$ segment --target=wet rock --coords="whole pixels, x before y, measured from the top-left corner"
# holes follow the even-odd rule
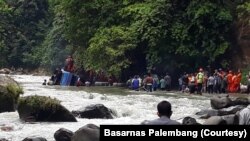
[[[1,131],[7,131],[5,132],[13,131],[15,129],[13,127],[9,126],[3,126],[5,127],[0,127]]]
[[[216,96],[212,97],[210,101],[211,105],[212,108],[215,109],[220,109],[225,108],[231,106],[231,103],[232,101],[228,96],[224,97],[219,96]]]
[[[82,111],[72,111],[73,115],[81,118],[87,118],[91,119],[96,118],[109,119],[113,119],[112,112],[111,110],[106,107],[102,104],[95,104],[97,105],[92,105],[88,106]]]
[[[72,137],[74,133],[73,132],[69,130],[64,128],[61,128],[55,132],[54,137],[56,141],[71,141],[71,137]]]
[[[15,80],[10,77],[6,75],[0,75],[0,85],[2,86],[6,86],[10,84],[14,85],[19,86],[19,85]]]
[[[16,81],[11,78],[7,76],[0,75],[0,113],[3,112],[8,112],[15,111],[16,109],[17,102],[19,98],[20,94],[24,93],[23,92],[22,88],[20,87]]]
[[[222,119],[226,121],[227,125],[238,125],[238,117],[234,114],[230,115],[222,116]]]
[[[41,137],[28,137],[22,140],[23,141],[47,141],[45,138]]]
[[[248,98],[244,97],[239,97],[235,99],[230,99],[229,96],[224,97],[218,96],[214,96],[216,97],[211,98],[210,103],[211,101],[211,107],[214,109],[219,109],[226,108],[232,106],[240,105],[244,105],[246,106],[250,104],[250,100]]]
[[[205,119],[206,119],[212,116],[218,116],[219,115],[219,111],[217,110],[212,109],[210,110],[203,110],[199,112],[198,112],[195,114],[200,116],[200,118]]]
[[[100,128],[97,126],[93,124],[88,124],[84,126],[76,131],[72,137],[71,141],[99,141],[100,139]]]
[[[0,74],[10,74],[12,71],[11,70],[7,68],[2,68],[4,69],[0,69]]]
[[[195,118],[189,117],[185,117],[182,122],[183,125],[201,125],[201,124],[197,122]]]
[[[0,113],[3,112],[8,112],[15,111],[15,103],[16,103],[13,96],[10,94],[9,93],[5,87],[0,86]]]
[[[238,106],[233,106],[226,108],[225,108],[218,110],[210,109],[212,110],[203,110],[199,112],[198,112],[195,114],[200,116],[200,118],[205,119],[206,119],[213,116],[221,116],[235,114],[239,111],[246,107],[247,106],[241,105],[236,105]]]
[[[218,116],[214,116],[209,118],[202,124],[205,125],[226,125],[227,123],[222,117]]]
[[[30,122],[31,121],[40,121],[59,122],[76,122],[76,120],[74,116],[63,106],[61,105],[59,101],[55,99],[51,99],[50,97],[40,96],[28,96],[20,99],[18,105],[18,112],[20,119]]]
[[[239,111],[245,108],[247,106],[241,105],[236,105],[238,106],[233,106],[226,108],[221,109],[218,111],[218,115],[221,116],[235,114]]]
[[[239,97],[237,98],[231,102],[231,104],[232,106],[237,105],[249,105],[250,103],[248,98],[244,97]]]

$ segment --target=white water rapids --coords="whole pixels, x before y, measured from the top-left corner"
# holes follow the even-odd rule
[[[210,108],[209,98],[202,96],[183,94],[178,94],[163,92],[154,92],[150,93],[142,92],[135,92],[131,91],[127,94],[120,93],[115,91],[110,94],[103,91],[98,92],[93,92],[94,88],[91,90],[85,87],[81,88],[73,87],[47,86],[43,86],[42,83],[44,79],[50,78],[46,76],[16,75],[12,76],[24,89],[24,96],[35,95],[48,96],[59,99],[62,105],[66,107],[69,111],[78,110],[92,104],[102,104],[111,109],[116,111],[117,115],[114,119],[85,119],[77,118],[77,122],[46,122],[26,123],[20,120],[17,112],[10,112],[0,113],[0,127],[10,127],[14,129],[10,131],[0,131],[0,139],[4,138],[10,141],[20,141],[27,137],[32,137],[37,136],[46,138],[49,141],[54,141],[54,133],[60,128],[65,128],[74,132],[81,127],[89,123],[92,123],[97,125],[106,124],[139,124],[143,121],[157,118],[156,111],[157,113],[156,105],[163,100],[168,100],[172,105],[173,114],[171,118],[182,122],[182,118],[189,116],[194,117],[195,113],[201,110]],[[105,89],[112,91],[113,87],[106,87],[94,86],[98,89]],[[126,91],[125,89],[120,91]],[[197,121],[201,122],[203,121],[199,120]]]

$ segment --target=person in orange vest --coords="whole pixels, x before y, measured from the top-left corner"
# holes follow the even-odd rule
[[[238,92],[240,89],[240,83],[242,78],[242,74],[240,68],[235,76],[235,77],[233,81],[233,90],[234,92]]]
[[[231,70],[230,70],[227,76],[227,80],[228,86],[227,88],[228,92],[231,92],[231,88],[233,84],[232,77],[233,79],[233,74]]]

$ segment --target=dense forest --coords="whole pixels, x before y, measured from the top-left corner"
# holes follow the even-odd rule
[[[250,25],[250,4],[249,0],[0,0],[0,67],[9,67],[34,69],[37,68],[46,68],[49,70],[62,66],[67,55],[72,55],[75,61],[76,68],[83,68],[86,70],[104,71],[108,74],[112,74],[120,78],[125,78],[131,75],[144,73],[150,70],[156,71],[157,73],[174,72],[192,71],[200,67],[205,67],[209,65],[215,67],[232,68],[232,56],[230,55],[235,45],[234,41],[233,26],[236,22],[244,23],[244,25]]]

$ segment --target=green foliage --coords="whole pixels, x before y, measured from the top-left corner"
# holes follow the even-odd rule
[[[224,8],[218,4],[207,1],[203,3],[194,0],[190,2],[190,3],[186,9],[187,10],[186,14],[182,13],[176,23],[175,22],[171,31],[182,30],[176,33],[182,33],[178,36],[173,36],[173,39],[180,42],[179,48],[177,45],[176,54],[187,54],[191,56],[204,58],[203,57],[208,59],[209,63],[215,61],[217,57],[225,53],[225,52],[229,46],[225,35],[227,34],[232,21],[232,16],[230,15],[230,11]],[[179,25],[180,28],[176,28],[176,27],[175,24]],[[181,19],[186,19],[186,21],[181,21]],[[184,18],[184,16],[188,18]],[[177,32],[172,32],[175,33]]]
[[[238,16],[242,18],[247,17],[249,17],[250,9],[250,2],[246,2],[242,4],[237,7]]]
[[[39,66],[39,61],[41,60],[36,59],[37,57],[32,55],[34,50],[42,43],[44,36],[45,30],[47,27],[47,22],[48,4],[47,0],[7,0],[1,3],[0,12],[1,17],[0,28],[1,33],[0,44],[1,42],[0,49],[5,51],[3,53],[3,56],[0,57],[7,61],[5,62],[1,62],[2,66],[27,67],[35,67]]]
[[[7,30],[7,27],[11,27],[7,25],[9,25],[9,21],[8,21],[11,17],[10,13],[11,9],[11,7],[9,7],[5,1],[0,1],[0,19],[1,17],[0,26],[0,67],[7,65],[8,61],[7,63],[7,57],[6,53],[8,53],[8,51],[6,47],[6,42],[5,42],[7,38],[7,34],[8,34],[6,30]]]
[[[60,28],[61,34],[67,42],[67,45],[71,47],[77,65],[86,69],[103,70],[110,74],[120,75],[123,70],[128,69],[138,63],[137,57],[131,57],[142,53],[147,64],[148,69],[155,67],[164,65],[170,67],[176,67],[183,68],[183,66],[202,66],[222,61],[225,64],[224,60],[219,60],[230,47],[228,36],[229,30],[233,20],[231,13],[232,3],[225,1],[204,1],[192,0],[184,1],[178,0],[174,1],[166,0],[142,0],[138,1],[128,0],[86,0],[83,2],[80,0],[64,0],[59,2],[56,7],[55,14],[60,13],[64,24],[54,23],[53,28]],[[174,60],[170,63],[167,63],[170,59]],[[50,36],[48,39],[54,38],[55,37]]]
[[[131,50],[136,47],[136,44],[137,40],[135,40],[134,35],[135,33],[124,27],[118,26],[117,27],[113,26],[114,27],[108,28],[100,29],[100,31],[96,33],[94,37],[90,40],[90,45],[88,49],[87,47],[86,54],[86,62],[85,66],[88,68],[93,69],[98,71],[101,70],[105,70],[109,73],[118,76],[123,68],[127,68],[131,62],[127,56],[126,55],[127,50]]]
[[[68,43],[66,39],[65,39],[63,26],[65,23],[65,14],[62,12],[56,12],[59,8],[59,7],[58,3],[53,6],[51,6],[51,10],[52,20],[53,18],[52,26],[48,29],[50,29],[45,38],[45,39],[40,48],[37,49],[36,54],[40,57],[39,59],[41,60],[41,64],[40,64],[42,67],[49,68],[52,70],[53,70],[58,67],[63,67],[64,65],[64,61],[67,55],[71,53],[70,52],[67,48]]]
[[[160,68],[164,71],[170,68],[188,69],[191,65],[194,70],[199,66],[204,66],[214,64],[220,66],[229,64],[224,57],[231,45],[229,38],[229,32],[235,16],[235,11],[237,11],[238,17],[246,17],[244,23],[249,21],[249,2],[233,2],[229,0],[218,1],[210,0],[113,0],[6,0],[7,2],[1,0],[0,11],[1,20],[0,23],[0,65],[35,67],[41,66],[47,68],[62,67],[67,54],[73,54],[75,59],[75,63],[77,67],[83,67],[86,69],[103,70],[110,74],[114,74],[118,76],[130,69],[134,74],[133,69],[142,69]]]
[[[243,69],[242,72],[242,78],[241,83],[245,85],[249,84],[248,83],[248,79],[247,81],[248,78],[246,77],[250,75],[250,67],[247,68]]]

